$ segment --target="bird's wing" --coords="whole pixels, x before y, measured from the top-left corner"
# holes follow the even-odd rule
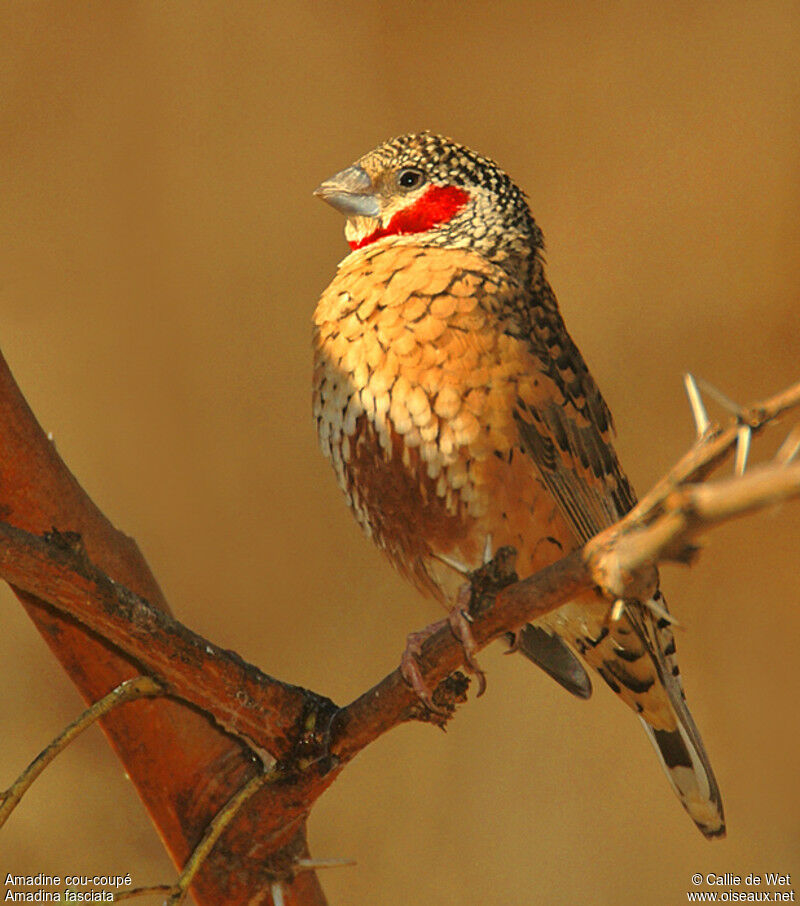
[[[570,693],[581,699],[588,699],[592,693],[592,686],[586,670],[568,645],[558,636],[537,625],[527,624],[514,634],[508,633],[508,639],[515,648]]]
[[[581,542],[585,542],[629,511],[635,503],[635,495],[619,464],[611,439],[613,428],[611,414],[578,349],[567,333],[552,296],[544,295],[545,305],[537,306],[530,315],[530,323],[524,326],[528,336],[520,337],[528,344],[543,382],[550,385],[530,399],[517,398],[514,414],[522,444],[537,466],[542,480],[555,499],[563,515]]]

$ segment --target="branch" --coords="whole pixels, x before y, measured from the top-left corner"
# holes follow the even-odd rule
[[[744,476],[703,484],[686,485],[668,494],[663,501],[660,515],[648,525],[641,527],[638,519],[632,519],[628,529],[624,520],[607,533],[596,537],[587,547],[588,556],[599,584],[609,593],[617,592],[617,597],[626,598],[625,589],[612,584],[606,577],[613,572],[634,573],[647,565],[663,561],[684,562],[694,551],[693,540],[710,529],[728,521],[772,506],[800,495],[800,463],[789,465],[774,463],[754,470]]]
[[[626,517],[636,521],[644,521],[654,513],[669,494],[678,486],[701,481],[731,458],[739,440],[740,429],[745,425],[755,435],[783,414],[800,406],[800,381],[772,397],[748,407],[739,408],[733,420],[725,427],[715,424],[707,424],[694,445],[640,501]]]
[[[257,772],[250,752],[198,712],[163,698],[135,702],[110,713],[100,722],[161,834],[176,865],[182,867],[204,833],[206,826],[233,794]],[[0,512],[5,522],[38,536],[56,525],[62,533],[78,532],[92,562],[115,581],[149,599],[158,609],[167,610],[166,602],[137,545],[109,522],[79,485],[36,420],[0,354]],[[112,648],[100,637],[20,587],[13,590],[87,702],[92,704],[141,671],[120,648]],[[226,851],[218,846],[193,882],[193,894],[199,906],[245,906],[261,889],[267,897],[273,881],[269,865],[250,853],[252,840],[264,837],[264,815],[249,807],[225,836]],[[308,871],[285,891],[285,903],[324,906],[324,897],[314,874]],[[294,829],[304,847],[304,827]],[[198,784],[198,778],[213,778],[213,782]]]
[[[167,613],[112,580],[90,562],[79,538],[51,530],[42,538],[0,522],[0,576],[15,587],[48,602],[118,648],[154,677],[159,677],[166,692],[209,713],[222,728],[241,739],[266,760],[286,758],[296,744],[309,710],[335,707],[328,700],[268,676],[233,653],[219,647],[195,633]]]

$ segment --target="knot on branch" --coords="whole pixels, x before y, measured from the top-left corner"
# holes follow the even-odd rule
[[[462,671],[456,671],[447,677],[438,684],[431,697],[435,710],[430,709],[423,701],[418,700],[410,707],[407,719],[431,723],[443,730],[455,712],[457,705],[466,703],[470,680]]]
[[[81,534],[74,531],[59,531],[54,525],[51,530],[43,533],[42,538],[51,548],[51,553],[63,555],[65,562],[81,575],[86,577],[94,568],[89,557]]]
[[[299,718],[291,749],[288,754],[277,762],[275,768],[281,775],[292,778],[313,768],[322,776],[339,766],[339,759],[330,752],[331,728],[333,719],[340,709],[332,700],[305,689],[303,708]]]

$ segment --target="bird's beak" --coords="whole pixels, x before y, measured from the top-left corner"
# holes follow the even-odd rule
[[[313,193],[339,211],[347,216],[363,216],[376,218],[380,216],[380,207],[369,175],[361,166],[353,165],[324,181]]]

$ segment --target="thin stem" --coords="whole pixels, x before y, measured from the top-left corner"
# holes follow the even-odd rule
[[[79,735],[99,719],[124,703],[145,697],[150,697],[163,694],[163,687],[151,677],[142,675],[125,681],[86,710],[65,728],[34,760],[19,776],[9,789],[0,794],[0,827],[2,827],[27,790],[47,766]]]
[[[201,840],[187,861],[178,879],[165,903],[165,906],[175,906],[182,903],[195,876],[225,829],[241,808],[256,792],[275,777],[274,771],[266,771],[253,777],[239,790],[232,796],[209,824]]]
[[[152,886],[135,888],[129,891],[114,894],[115,901],[130,899],[152,894],[159,894],[163,893],[168,894],[172,892],[174,888],[172,886],[164,884],[165,885],[156,885]]]

